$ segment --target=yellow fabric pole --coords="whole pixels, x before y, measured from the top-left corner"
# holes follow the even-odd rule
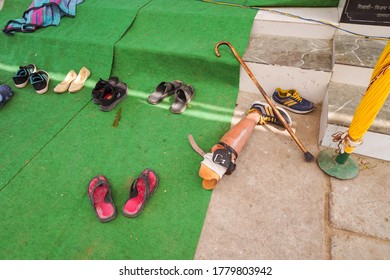
[[[352,153],[356,146],[354,143],[361,142],[362,138],[374,121],[377,115],[384,104],[390,92],[390,41],[383,51],[376,65],[372,74],[370,83],[361,101],[356,110],[348,131],[348,138],[345,142],[344,151],[349,154]]]

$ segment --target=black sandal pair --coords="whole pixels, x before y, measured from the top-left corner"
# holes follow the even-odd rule
[[[174,96],[174,100],[172,105],[170,107],[170,111],[173,113],[179,114],[183,112],[195,94],[195,88],[191,85],[185,85],[182,81],[178,80],[174,80],[173,82],[162,82],[157,86],[155,90],[148,98],[148,102],[153,105],[160,103],[163,99],[172,95]]]
[[[115,106],[125,98],[126,98],[128,90],[127,84],[119,80],[115,75],[107,80],[99,79],[92,91],[93,103],[100,105],[100,110],[105,111],[110,111],[115,108]]]

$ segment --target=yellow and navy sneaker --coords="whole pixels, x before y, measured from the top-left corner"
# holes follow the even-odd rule
[[[254,101],[249,110],[249,113],[255,111],[257,111],[261,116],[260,120],[258,124],[265,124],[268,122],[278,125],[283,127],[283,125],[277,117],[269,104],[259,101]],[[287,123],[289,125],[291,125],[292,121],[290,117],[286,111],[284,109],[276,107],[281,115]]]
[[[272,100],[284,108],[295,113],[302,114],[308,113],[314,110],[315,107],[313,102],[307,100],[301,97],[297,91],[293,89],[287,90],[283,90],[279,88],[276,88],[272,96]]]

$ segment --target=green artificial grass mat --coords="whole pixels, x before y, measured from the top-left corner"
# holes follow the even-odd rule
[[[262,1],[256,0],[247,0],[245,4],[245,5],[250,6],[264,6],[273,7],[271,6],[280,7],[338,7],[339,1],[340,0],[260,0]]]
[[[263,7],[338,7],[339,0],[217,0],[214,2],[222,2],[235,4],[244,6]],[[213,2],[212,0],[209,2]]]
[[[198,171],[202,158],[193,151],[186,138],[191,132],[200,146],[207,151],[229,130],[238,91],[239,65],[227,46],[220,46],[221,58],[215,56],[214,47],[217,42],[223,40],[230,41],[243,56],[255,14],[253,10],[206,4],[198,1],[154,0],[141,8],[131,27],[115,46],[111,76],[116,75],[129,86],[128,97],[110,112],[103,112],[90,101],[90,89],[75,95],[56,95],[38,96],[30,92],[17,93],[19,100],[27,93],[33,98],[45,98],[43,103],[50,103],[50,98],[69,103],[67,108],[77,112],[65,117],[55,101],[46,105],[55,125],[63,118],[66,123],[42,132],[47,137],[31,161],[12,178],[0,192],[1,215],[0,259],[193,259],[212,192],[202,189]],[[128,196],[130,184],[148,166],[158,173],[160,185],[141,215],[133,219],[122,217],[121,210]],[[178,79],[193,85],[197,94],[184,113],[176,115],[169,112],[172,96],[156,106],[147,103],[146,99],[161,81],[171,81]],[[99,223],[87,196],[87,184],[97,174],[104,174],[110,181],[118,214],[116,219],[108,223]],[[5,106],[7,118],[15,114],[18,98]],[[77,21],[82,9],[88,10],[87,4],[96,2],[87,1],[78,7]],[[122,113],[118,126],[114,128],[113,123],[120,108]],[[14,152],[17,146],[6,143],[8,152]],[[33,107],[37,112],[39,119],[43,119],[41,107]],[[20,125],[7,128],[14,134]],[[69,98],[82,98],[78,103]],[[90,62],[91,68],[95,66],[95,62]],[[117,26],[113,23],[111,31]],[[124,6],[118,5],[118,11]]]
[[[104,0],[87,1],[77,6],[76,18],[63,17],[59,26],[42,28],[32,33],[16,33],[12,36],[1,34],[0,46],[2,50],[0,54],[0,84],[9,84],[14,90],[15,96],[0,110],[1,134],[2,144],[0,148],[0,168],[2,172],[0,179],[0,189],[4,187],[91,99],[91,89],[100,77],[105,78],[109,76],[112,66],[114,45],[122,36],[130,26],[139,8],[149,2],[145,0],[133,1],[130,6],[127,0],[117,0],[119,8]],[[11,77],[15,74],[19,66],[34,63],[37,68],[48,72],[51,77],[49,91],[43,95],[36,94],[31,85],[21,89],[15,88]],[[91,76],[82,91],[74,94],[54,94],[53,89],[65,76],[71,68],[78,73],[82,66],[86,66],[91,72]],[[30,4],[31,0],[5,1],[3,9],[0,13],[0,22],[3,28],[8,20],[20,18]]]
[[[187,138],[191,133],[203,149],[207,151],[229,130],[237,96],[239,79],[239,64],[227,46],[220,46],[221,58],[217,57],[214,52],[215,45],[222,40],[229,41],[234,45],[239,53],[243,54],[247,44],[255,13],[251,10],[205,4],[197,1],[169,1],[157,0],[146,6],[138,16],[132,27],[116,46],[113,73],[127,81],[130,91],[128,100],[122,105],[123,125],[129,127],[129,151],[132,145],[130,138],[139,146],[130,156],[141,160],[145,157],[149,159],[142,166],[155,168],[162,178],[161,185],[166,192],[157,191],[151,202],[156,203],[148,205],[148,217],[143,216],[144,220],[137,221],[144,230],[144,235],[153,234],[152,228],[158,228],[156,235],[170,237],[150,246],[147,241],[138,243],[133,253],[136,259],[193,259],[206,214],[211,192],[203,190],[198,172],[202,158],[192,150]],[[178,80],[195,87],[195,96],[190,105],[183,114],[175,115],[168,111],[174,97],[167,98],[158,105],[149,105],[146,100],[160,82]],[[165,15],[160,12],[164,5],[170,12]],[[137,142],[137,135],[143,136],[142,140]]]

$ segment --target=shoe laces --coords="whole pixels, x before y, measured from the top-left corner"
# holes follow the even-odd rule
[[[296,90],[292,95],[291,97],[296,101],[300,103],[302,102],[302,98]]]
[[[254,111],[258,112],[260,114],[260,118],[257,124],[262,125],[266,125],[268,121],[269,122],[275,123],[277,122],[277,118],[276,117],[266,116],[262,115],[257,109],[253,108],[249,110],[248,113],[250,113]]]
[[[265,117],[261,115],[258,123],[260,125],[266,125],[268,121],[269,122],[276,123],[277,119],[274,117],[268,117],[270,116]]]

